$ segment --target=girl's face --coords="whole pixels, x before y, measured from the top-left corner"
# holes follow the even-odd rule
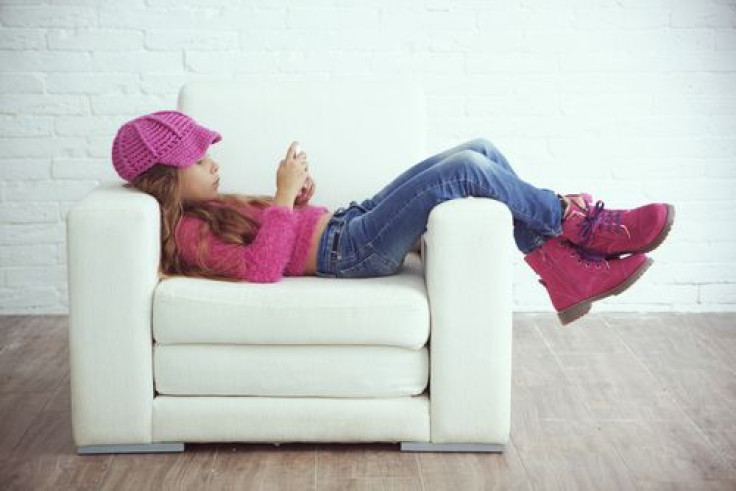
[[[206,154],[203,159],[185,168],[178,168],[182,189],[182,199],[192,201],[203,201],[217,198],[219,195],[218,191],[219,183],[219,165]]]

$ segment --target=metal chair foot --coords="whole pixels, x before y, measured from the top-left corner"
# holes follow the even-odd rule
[[[442,443],[420,442],[400,442],[400,451],[406,451],[429,452],[503,452],[505,449],[505,445],[501,444],[462,443]]]
[[[172,443],[131,444],[110,444],[100,445],[80,446],[76,448],[79,455],[88,454],[126,453],[145,453],[168,452],[183,452],[186,445],[182,442],[176,442]]]

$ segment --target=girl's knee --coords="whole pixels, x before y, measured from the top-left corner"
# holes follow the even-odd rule
[[[495,147],[491,141],[486,138],[480,137],[470,140],[470,148],[477,151],[482,153],[486,153],[486,150],[490,152],[495,150]]]
[[[453,154],[452,157],[446,160],[443,165],[453,169],[456,174],[460,174],[468,176],[477,176],[479,171],[484,172],[492,171],[495,167],[491,161],[483,154],[471,149],[465,149]]]
[[[510,172],[516,174],[507,160],[498,149],[490,140],[481,137],[473,140],[471,145],[469,148],[478,152],[487,157],[487,159],[500,166],[505,170]]]
[[[490,162],[487,156],[483,153],[476,150],[470,149],[461,151],[459,159],[462,165],[473,167],[488,167]]]

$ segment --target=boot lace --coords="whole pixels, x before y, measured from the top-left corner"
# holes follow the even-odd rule
[[[580,230],[581,244],[586,244],[591,240],[594,229],[606,229],[617,233],[622,233],[625,229],[621,222],[622,210],[604,210],[604,201],[598,200],[594,208],[588,212],[579,224]]]
[[[570,255],[577,258],[578,264],[585,264],[585,267],[590,267],[594,264],[596,269],[600,269],[604,265],[609,267],[605,254],[580,247],[568,242],[567,245],[570,251]]]

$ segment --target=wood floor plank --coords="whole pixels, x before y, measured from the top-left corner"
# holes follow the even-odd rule
[[[214,477],[213,464],[216,453],[216,444],[202,444],[198,445],[188,445],[185,452],[175,453],[161,453],[117,454],[112,455],[105,476],[98,489],[104,490],[127,491],[174,489],[192,489],[203,490],[210,489],[210,482]]]
[[[70,377],[70,373],[67,371],[56,389],[48,399],[43,408],[44,412],[45,411],[71,412],[71,396]]]
[[[26,323],[29,321],[28,316],[9,315],[0,316],[0,353],[10,341],[9,340],[11,333],[15,332],[18,326],[22,323]]]
[[[667,384],[655,377],[633,354],[624,352],[596,354],[562,354],[557,357],[567,378],[584,392],[585,404],[595,421],[639,421],[686,420],[687,416],[676,403],[673,395]]]
[[[558,420],[543,420],[538,423],[533,431],[528,432],[522,444],[514,435],[514,440],[528,477],[534,489],[555,490],[628,490],[634,488],[636,482],[633,474],[605,436],[594,422],[588,421]]]
[[[662,481],[638,480],[636,491],[733,491],[736,487],[736,481],[689,481],[685,482],[681,481]]]
[[[534,318],[524,314],[514,314],[512,331],[513,337],[513,346],[514,354],[520,355],[539,354],[550,354],[551,352],[549,348],[537,329],[537,324]]]
[[[532,490],[531,485],[512,439],[503,453],[418,453],[417,456],[425,490],[440,491],[471,490]]]
[[[512,357],[512,382],[514,387],[546,387],[552,385],[572,385],[568,379],[552,353],[532,353],[524,355],[516,355]]]
[[[658,373],[661,378],[668,380],[674,397],[688,416],[701,428],[717,428],[736,429],[736,379],[731,371],[727,369],[669,369],[659,368]]]
[[[415,478],[351,478],[347,479],[338,479],[320,483],[318,491],[343,491],[347,490],[366,491],[422,491],[421,482]],[[276,489],[289,489],[287,488],[273,488]]]
[[[30,426],[45,406],[49,398],[48,394],[40,393],[5,393],[0,398],[0,443],[0,464],[8,459],[14,449],[19,443]]]
[[[70,412],[42,411],[34,420],[24,435],[22,441],[14,448],[10,457],[5,461],[0,469],[0,489],[6,490],[53,489],[97,489],[112,458],[108,455],[92,456],[79,456],[73,443],[70,424],[71,416]]]
[[[702,433],[693,424],[674,421],[651,421],[646,423],[630,422],[602,422],[598,423],[604,433],[615,446],[637,479],[644,481],[665,481],[684,482],[718,480],[736,480],[736,468],[732,467]]]
[[[586,394],[581,388],[568,385],[548,385],[550,386],[528,387],[521,386],[513,388],[511,405],[512,409],[511,423],[517,432],[516,444],[521,444],[525,441],[523,432],[537,430],[536,426],[539,421],[550,420],[574,420],[593,421],[592,416],[585,403],[586,399]]]
[[[539,331],[535,321],[530,318],[524,318],[517,315],[514,320],[513,336],[512,381],[514,387],[545,387],[550,385],[569,384],[547,343]]]
[[[610,315],[605,317],[605,322],[620,335],[623,341],[640,360],[650,368],[670,368],[677,367],[700,368],[717,368],[723,364],[698,332],[703,330],[702,326],[698,325],[698,317],[670,314],[662,314],[655,316],[650,314],[637,320],[634,316]]]
[[[637,358],[658,381],[658,386],[663,387],[691,421],[701,428],[720,427],[736,427],[735,409],[736,405],[736,373],[714,349],[718,344],[717,338],[731,339],[733,334],[723,330],[723,317],[716,317],[716,328],[708,320],[711,315],[662,314],[651,318],[638,325],[636,317],[616,316],[606,318],[606,322],[618,332]]]
[[[67,328],[56,317],[47,318],[43,316],[28,316],[26,320],[14,324],[12,328],[6,331],[4,348],[0,355],[0,394],[11,392],[39,392],[50,393],[55,390],[69,369],[68,344]]]
[[[294,442],[279,445],[248,443],[217,444],[217,455],[212,464],[212,478],[207,489],[288,489],[317,490],[315,477],[316,459],[314,444]]]
[[[561,326],[558,320],[549,315],[537,317],[537,327],[554,354],[572,353],[583,354],[623,352],[627,350],[620,338],[604,321],[602,317],[588,314],[568,326]]]
[[[687,419],[687,415],[676,403],[672,394],[666,390],[657,390],[647,394],[624,387],[598,386],[591,385],[585,388],[586,399],[585,403],[594,421],[628,421],[637,422],[660,421],[683,421]]]
[[[340,443],[328,444],[319,442],[316,446],[316,464],[317,488],[321,487],[322,483],[345,479],[366,478],[407,478],[411,480],[420,480],[420,470],[415,452],[399,452],[399,444],[385,443],[360,444]]]
[[[736,468],[736,429],[733,429],[721,427],[700,427],[701,430],[725,460],[731,467]]]
[[[694,333],[702,339],[709,352],[714,353],[722,365],[732,371],[736,374],[736,336],[736,316],[719,313],[713,313],[691,317],[690,325],[695,326]]]

